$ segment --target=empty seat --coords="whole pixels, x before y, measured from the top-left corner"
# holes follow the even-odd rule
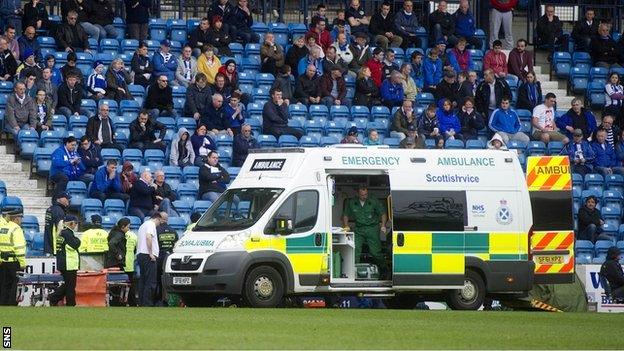
[[[125,215],[126,213],[126,209],[125,205],[123,201],[119,199],[107,199],[104,203],[103,210],[104,208],[104,213],[109,216],[116,216],[120,217]]]

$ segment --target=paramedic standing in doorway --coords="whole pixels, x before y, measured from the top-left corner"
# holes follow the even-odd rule
[[[361,185],[358,189],[358,196],[348,200],[343,215],[343,228],[349,231],[349,219],[355,222],[354,234],[355,240],[355,263],[359,263],[363,244],[367,243],[369,251],[374,263],[378,266],[382,279],[387,272],[386,262],[381,249],[381,242],[379,234],[380,230],[385,235],[387,231],[386,227],[387,217],[386,210],[379,200],[368,196],[368,190],[366,185]]]

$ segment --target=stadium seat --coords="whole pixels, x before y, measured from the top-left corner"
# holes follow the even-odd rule
[[[615,190],[620,192],[621,194],[624,193],[624,178],[622,175],[616,174],[610,174],[612,175],[607,175],[605,178],[606,185],[608,190]]]
[[[26,129],[28,130],[19,130],[17,138],[19,149],[20,155],[24,158],[28,159],[32,158],[35,151],[39,144],[39,136],[36,130],[32,130]]]
[[[139,149],[124,149],[122,155],[123,162],[128,161],[132,163],[135,170],[135,171],[139,169],[142,164],[143,156],[143,152]]]
[[[601,194],[603,192],[604,188],[604,179],[602,175],[598,174],[587,174],[584,179],[585,189],[590,190],[594,190]]]
[[[88,197],[86,184],[82,181],[69,181],[67,185],[66,190],[71,196],[70,203],[70,207],[73,209],[79,209],[84,199]]]
[[[144,159],[145,165],[151,167],[155,169],[158,169],[162,168],[165,162],[165,156],[162,150],[154,149],[147,149],[144,153]]]
[[[541,141],[531,141],[527,146],[527,156],[539,156],[546,155],[547,153],[547,149],[545,143]]]
[[[484,141],[476,139],[477,140],[467,140],[466,143],[466,149],[485,149],[486,147],[486,145]]]
[[[258,141],[260,145],[262,148],[271,147],[276,147],[278,146],[278,142],[276,138],[272,135],[271,135],[262,134],[258,136]]]
[[[445,143],[445,149],[464,149],[464,143],[462,140],[454,139],[447,139]]]
[[[192,211],[193,213],[198,212],[203,214],[205,211],[209,209],[212,204],[212,202],[211,201],[203,200],[198,200],[194,202]]]
[[[105,148],[101,150],[101,155],[104,162],[108,160],[117,160],[121,159],[121,154],[119,150],[115,148]]]
[[[103,210],[103,206],[100,200],[98,199],[87,198],[82,201],[81,208],[80,213],[81,211],[81,216],[84,218],[90,218],[92,214],[96,214],[101,215],[101,214]]]
[[[578,263],[591,263],[594,257],[594,246],[591,241],[585,240],[575,240],[575,258]]]
[[[278,140],[278,146],[281,147],[295,147],[299,146],[299,142],[295,136],[293,135],[281,135]]]
[[[38,221],[36,217],[32,215],[27,215],[25,214],[22,219],[22,221],[21,226],[25,234],[33,235],[34,234],[39,232],[40,230]]]
[[[64,137],[64,135],[63,131],[52,130],[48,130],[41,133],[40,144],[43,147],[50,147],[55,148],[61,145]]]
[[[351,107],[351,116],[354,120],[354,118],[362,117],[368,119],[370,118],[370,111],[368,107],[364,106],[361,106],[355,105]]]
[[[105,214],[109,216],[116,216],[120,217],[125,215],[126,213],[126,207],[123,201],[119,199],[107,199],[104,203],[103,209]]]
[[[197,198],[198,194],[198,190],[193,184],[185,183],[180,183],[178,186],[176,193],[177,192],[178,199],[189,203],[193,203]]]
[[[302,147],[318,147],[319,145],[319,139],[313,136],[307,135],[305,135],[300,139],[299,144]]]
[[[33,157],[33,162],[36,167],[36,174],[42,176],[47,177],[51,168],[51,160],[52,154],[56,148],[49,147],[43,148],[44,147],[39,147],[34,150]]]
[[[608,240],[597,240],[595,244],[595,257],[598,258],[602,258],[604,259],[606,257],[607,251],[610,247],[615,246],[615,242]]]
[[[183,217],[169,217],[168,224],[172,228],[177,232],[179,238],[183,235],[186,230],[188,219]]]

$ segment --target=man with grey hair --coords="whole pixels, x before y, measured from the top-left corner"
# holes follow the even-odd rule
[[[140,179],[135,182],[130,191],[130,195],[128,215],[137,216],[143,221],[146,216],[149,216],[156,212],[158,207],[154,202],[154,196],[155,192],[158,187],[153,181],[151,172],[149,170],[145,170],[140,174]]]
[[[305,75],[308,68],[310,64],[316,68],[315,72],[315,76],[319,77],[323,74],[323,70],[321,56],[321,47],[311,47],[308,56],[302,58],[298,63],[297,71],[299,76]]]
[[[0,81],[12,81],[14,76],[15,76],[18,65],[16,60],[9,48],[7,39],[3,37],[0,37],[0,59],[3,64],[0,68]]]
[[[241,167],[247,157],[249,150],[254,149],[259,149],[260,145],[257,140],[253,136],[251,125],[249,123],[245,123],[241,128],[241,133],[234,138],[233,145],[232,166],[237,167]]]
[[[109,106],[105,103],[100,103],[98,110],[98,115],[92,117],[87,121],[86,134],[92,142],[102,148],[115,148],[121,151],[123,148],[115,142],[114,137],[115,130],[112,122],[109,117]]]
[[[20,129],[29,129],[34,130],[36,126],[36,110],[34,100],[26,94],[26,85],[22,82],[16,82],[14,89],[14,93],[8,97],[6,108],[6,126],[7,130],[12,132],[15,137],[19,133]]]
[[[230,126],[230,120],[223,106],[224,99],[223,95],[217,93],[212,96],[212,103],[206,107],[206,111],[201,115],[200,124],[206,125],[208,129],[208,133],[213,137],[220,134],[225,134],[233,136],[233,132]]]
[[[156,170],[154,173],[154,182],[157,186],[155,190],[155,203],[158,207],[158,210],[163,212],[172,217],[178,217],[179,215],[175,210],[172,204],[177,198],[176,193],[172,190],[170,185],[165,182],[165,175],[164,171],[160,170]]]
[[[382,103],[391,109],[395,106],[401,106],[403,102],[404,98],[404,91],[402,83],[402,74],[397,71],[392,71],[391,76],[383,81],[380,91],[382,100]]]

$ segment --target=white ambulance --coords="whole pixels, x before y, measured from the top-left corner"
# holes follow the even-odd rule
[[[571,180],[568,158],[559,156],[529,157],[526,178],[516,153],[508,151],[480,150],[409,150],[340,145],[324,148],[263,149],[251,152],[236,179],[200,219],[195,227],[180,239],[165,264],[164,284],[168,292],[178,293],[189,306],[208,306],[221,296],[241,297],[252,307],[276,307],[288,296],[356,295],[388,298],[390,306],[413,307],[421,296],[446,302],[453,309],[478,309],[486,296],[501,299],[522,296],[537,283],[566,283],[574,280],[574,245]],[[363,185],[368,188],[368,196],[380,200],[388,217],[385,231],[380,230],[379,237],[388,269],[387,274],[380,275],[365,246],[360,257],[355,257],[357,223],[349,223],[354,231],[343,229],[342,218],[347,199],[357,197],[357,190]]]

